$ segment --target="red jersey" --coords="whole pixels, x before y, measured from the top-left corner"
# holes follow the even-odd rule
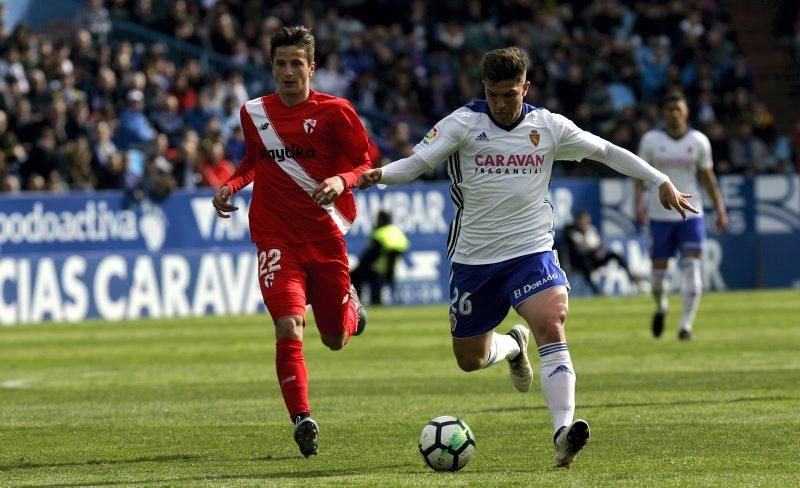
[[[285,106],[276,93],[248,101],[241,107],[240,116],[245,137],[246,151],[242,162],[227,183],[234,193],[254,181],[252,200],[249,212],[250,237],[254,242],[275,239],[285,242],[313,241],[345,234],[356,217],[355,202],[351,191],[360,174],[371,167],[368,136],[352,105],[346,100],[311,90],[309,98],[302,103],[289,107]],[[314,188],[325,179],[337,175],[345,179],[345,191],[331,204],[320,206],[311,197]]]

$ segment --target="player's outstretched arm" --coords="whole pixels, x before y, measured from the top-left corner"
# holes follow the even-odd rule
[[[599,147],[589,155],[592,159],[600,161],[619,172],[657,185],[659,189],[659,200],[664,208],[677,210],[685,221],[687,210],[694,213],[700,213],[687,201],[693,195],[680,192],[670,181],[667,176],[651,166],[644,160],[627,150],[605,140],[605,147]]]
[[[412,181],[427,171],[435,167],[436,165],[430,165],[418,154],[415,153],[408,157],[394,161],[382,167],[369,170],[361,174],[358,181],[358,188],[363,189],[368,188],[379,181],[384,184],[395,184],[406,183]]]
[[[236,207],[230,203],[230,198],[232,194],[230,186],[226,184],[221,187],[212,199],[212,203],[219,217],[224,218],[230,218],[229,213],[238,210],[238,207]]]
[[[680,192],[670,181],[666,181],[659,186],[659,198],[661,203],[664,208],[669,210],[674,209],[679,212],[683,219],[686,220],[686,210],[696,214],[700,213],[687,200],[692,197],[692,194],[684,193]]]

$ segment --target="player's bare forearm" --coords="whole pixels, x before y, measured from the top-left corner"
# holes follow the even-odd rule
[[[727,229],[728,223],[728,219],[727,214],[717,180],[712,169],[708,169],[701,173],[701,179],[707,193],[711,198],[715,208],[717,216],[716,219],[716,227],[719,232],[723,232]]]
[[[644,182],[641,180],[637,180],[634,182],[635,198],[635,205],[637,221],[642,224],[646,222],[647,216],[647,210],[644,198],[645,189],[644,188]]]
[[[692,198],[692,194],[680,192],[670,181],[666,181],[659,186],[659,198],[660,202],[664,208],[669,210],[674,209],[686,220],[686,212],[687,210],[698,215],[699,211],[688,202],[688,199]]]

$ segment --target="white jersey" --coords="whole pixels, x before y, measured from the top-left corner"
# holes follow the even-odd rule
[[[710,142],[706,136],[697,130],[689,129],[680,139],[674,139],[664,130],[650,130],[642,137],[638,152],[639,156],[654,167],[667,175],[675,186],[682,192],[693,194],[691,204],[699,210],[700,214],[686,213],[687,218],[696,218],[702,215],[702,195],[697,179],[697,171],[713,167]],[[663,221],[682,221],[680,214],[666,209],[661,205],[656,191],[650,191],[648,213],[649,219]]]
[[[448,243],[448,257],[454,262],[470,265],[496,263],[527,254],[553,249],[553,209],[548,195],[553,160],[580,160],[598,150],[605,150],[609,142],[579,128],[567,118],[544,109],[523,105],[524,117],[512,126],[501,127],[490,118],[487,102],[477,99],[438,122],[413,151],[432,167],[446,159],[451,182],[450,191],[456,212],[450,228]]]

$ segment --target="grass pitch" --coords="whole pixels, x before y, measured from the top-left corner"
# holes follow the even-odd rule
[[[339,353],[322,347],[315,328],[307,328],[305,351],[309,369],[312,408],[321,428],[320,456],[309,459],[300,457],[275,379],[273,328],[264,316],[36,326],[0,328],[0,487],[132,486],[137,487],[350,486],[376,487],[481,486],[650,486],[800,486],[800,291],[705,294],[696,323],[696,341],[687,344],[676,339],[680,302],[675,296],[664,337],[655,341],[648,332],[652,303],[648,297],[573,299],[567,327],[569,344],[577,374],[577,416],[590,420],[594,436],[571,470],[554,470],[550,419],[536,384],[527,395],[513,391],[505,365],[469,374],[459,371],[451,352],[446,306],[371,309],[368,330]],[[416,449],[417,436],[426,421],[441,414],[464,417],[475,433],[478,448],[472,462],[459,473],[434,473],[425,466]],[[517,318],[513,312],[499,330],[504,332]]]

